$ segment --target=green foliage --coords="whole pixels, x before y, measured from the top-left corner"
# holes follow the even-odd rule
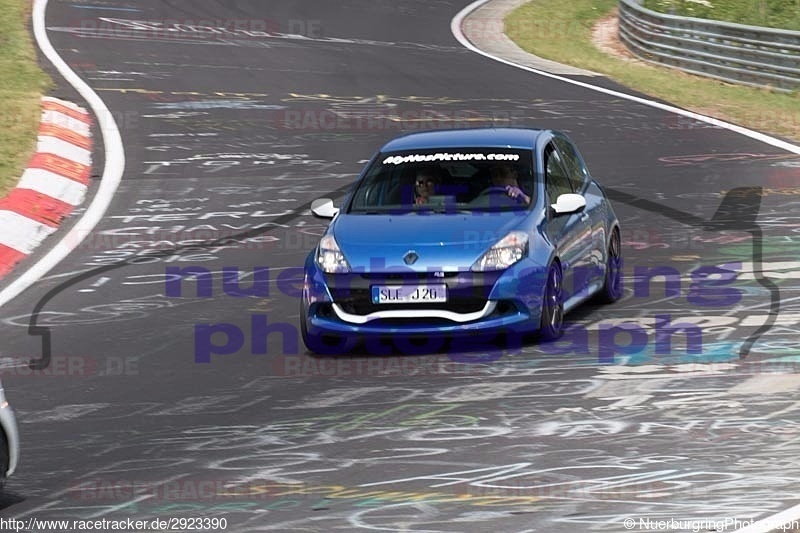
[[[0,198],[16,184],[35,147],[40,114],[39,105],[41,94],[49,86],[49,80],[38,66],[32,40],[28,30],[30,3],[25,0],[0,0],[0,70],[3,74],[0,78]]]
[[[758,130],[800,141],[800,93],[787,94],[729,84],[646,63],[621,59],[598,49],[592,39],[592,29],[599,21],[612,15],[617,5],[617,0],[572,0],[558,4],[560,9],[553,11],[551,0],[531,0],[510,13],[505,20],[505,33],[522,48],[538,56],[604,74],[621,84],[640,92],[672,103],[681,107],[743,125]],[[793,5],[800,0],[783,0]]]

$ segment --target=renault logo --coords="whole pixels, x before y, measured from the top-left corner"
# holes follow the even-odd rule
[[[413,264],[418,260],[419,256],[412,250],[409,250],[404,257],[404,261],[407,265],[411,265]]]

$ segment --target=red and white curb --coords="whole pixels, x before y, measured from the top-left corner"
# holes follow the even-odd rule
[[[92,141],[90,128],[91,120],[86,110],[72,103],[45,96],[42,100],[42,113],[38,136],[37,150],[16,187],[4,198],[0,199],[0,278],[8,274],[17,263],[31,253],[48,236],[54,232],[62,221],[75,207],[83,202],[90,178]]]

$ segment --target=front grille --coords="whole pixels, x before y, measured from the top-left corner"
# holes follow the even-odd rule
[[[405,272],[396,272],[394,273],[363,273],[359,274],[362,279],[375,283],[376,282],[407,280],[434,282],[440,282],[445,279],[453,279],[464,272],[441,272],[439,276],[434,276],[428,272],[411,273]]]
[[[488,296],[501,272],[482,273],[463,272],[449,272],[435,276],[431,273],[400,272],[386,273],[363,273],[347,275],[326,275],[326,281],[334,301],[347,313],[362,315],[388,310],[444,310],[462,314],[481,311],[487,303]],[[443,303],[399,304],[373,304],[371,297],[371,286],[387,284],[391,285],[405,283],[410,285],[422,283],[447,285],[448,301]]]
[[[371,289],[351,289],[347,295],[343,290],[339,295],[334,290],[333,297],[335,302],[340,305],[345,312],[360,315],[364,315],[375,312],[387,310],[409,309],[420,310],[444,310],[459,313],[470,313],[479,311],[485,307],[487,301],[486,297],[465,296],[450,294],[447,302],[439,303],[405,304],[374,304],[371,300]]]
[[[427,327],[441,327],[452,326],[453,322],[449,320],[438,318],[426,318],[422,319],[416,318],[386,318],[382,319],[378,319],[368,322],[368,325],[372,327],[388,328],[395,327],[420,326],[421,324]]]

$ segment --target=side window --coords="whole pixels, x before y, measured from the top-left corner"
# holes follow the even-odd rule
[[[545,150],[545,186],[551,203],[555,203],[556,199],[562,194],[571,193],[573,192],[568,175],[558,153],[551,143]]]
[[[556,138],[554,141],[561,155],[574,191],[579,192],[582,188],[586,178],[589,176],[581,158],[572,144],[563,138]]]

